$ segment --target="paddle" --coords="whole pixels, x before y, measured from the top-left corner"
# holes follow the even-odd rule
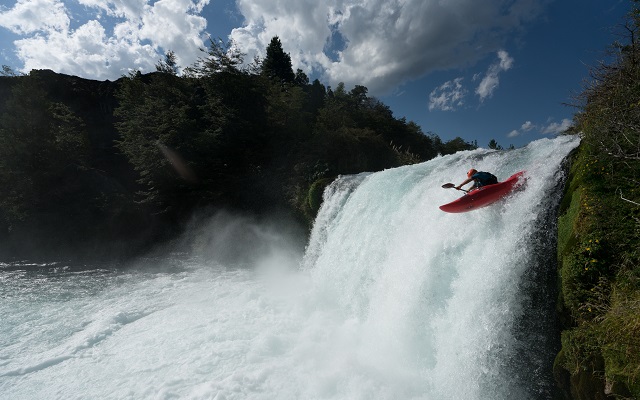
[[[446,184],[442,185],[442,188],[448,189],[451,188],[456,188],[458,190],[460,190],[466,193],[468,193],[468,191],[464,189],[460,189],[456,187],[456,185],[452,183],[444,183]]]

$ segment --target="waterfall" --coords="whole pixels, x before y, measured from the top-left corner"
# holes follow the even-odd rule
[[[422,389],[431,395],[426,398],[484,399],[545,398],[552,389],[550,361],[555,354],[553,314],[555,274],[555,213],[564,176],[561,166],[567,155],[579,143],[576,138],[562,137],[557,139],[537,141],[524,148],[510,151],[475,150],[438,158],[422,164],[338,179],[328,188],[308,246],[304,264],[311,272],[316,288],[360,325],[361,335],[358,352],[375,366],[394,366],[393,371],[404,371],[425,385]],[[519,170],[526,170],[527,187],[499,204],[463,214],[446,214],[437,207],[460,196],[460,191],[441,189],[443,183],[464,181],[466,170],[473,168],[494,173],[501,181]]]
[[[372,173],[340,177],[328,187],[308,243],[300,243],[300,231],[283,229],[283,225],[220,213],[192,231],[189,251],[151,257],[131,266],[70,266],[55,260],[48,264],[0,263],[0,398],[100,399],[315,399],[534,400],[551,398],[554,390],[551,369],[558,342],[554,313],[556,274],[555,255],[556,213],[565,177],[564,161],[580,140],[575,136],[536,140],[523,148],[507,151],[479,149],[436,158],[424,163]],[[440,187],[446,182],[461,183],[470,168],[493,173],[502,181],[517,171],[526,170],[527,186],[497,204],[462,214],[446,214],[437,207],[460,196],[461,192]]]

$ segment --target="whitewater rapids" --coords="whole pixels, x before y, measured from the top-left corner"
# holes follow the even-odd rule
[[[555,217],[565,175],[562,163],[580,141],[574,136],[537,140],[524,148],[508,151],[474,150],[382,172],[342,177],[328,188],[308,244],[299,230],[271,221],[259,221],[223,213],[195,224],[180,252],[151,256],[132,265],[74,265],[54,260],[50,262],[0,261],[0,399],[370,399],[480,400],[549,399],[555,389],[550,368],[558,345],[555,327]],[[494,173],[501,181],[520,170],[527,170],[527,188],[493,206],[462,214],[446,214],[437,207],[460,196],[461,192],[440,187],[445,182],[461,183],[470,167]]]

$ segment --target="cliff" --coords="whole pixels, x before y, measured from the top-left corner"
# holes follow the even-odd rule
[[[608,399],[640,399],[640,268],[638,246],[640,242],[640,204],[628,198],[638,198],[639,188],[619,175],[625,171],[613,171],[610,159],[593,147],[587,139],[574,156],[558,223],[559,300],[558,307],[562,322],[562,348],[556,359],[554,373],[565,394],[565,398],[579,400]],[[636,162],[633,169],[639,170]]]

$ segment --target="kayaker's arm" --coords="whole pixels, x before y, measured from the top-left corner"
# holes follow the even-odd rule
[[[466,180],[456,187],[456,189],[460,190],[462,186],[463,186],[467,184],[472,181],[473,181],[473,178],[470,178],[466,179]]]

